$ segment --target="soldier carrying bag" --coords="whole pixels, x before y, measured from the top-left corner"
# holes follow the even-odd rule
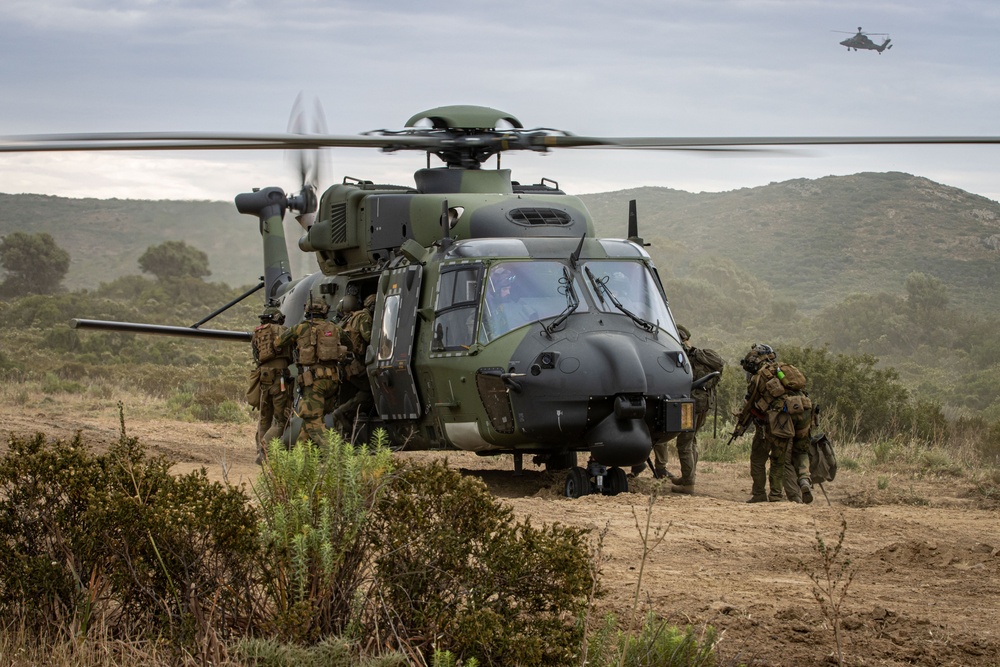
[[[837,463],[833,445],[825,433],[812,436],[809,448],[810,476],[813,483],[818,484],[834,480],[837,472]]]

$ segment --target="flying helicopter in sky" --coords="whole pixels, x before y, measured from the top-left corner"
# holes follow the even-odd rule
[[[857,33],[851,33],[847,31],[832,31],[845,34],[852,34],[853,36],[840,42],[840,44],[846,47],[850,51],[852,48],[855,52],[859,49],[877,51],[880,55],[884,51],[892,48],[891,40],[887,33],[867,33],[863,32],[861,27],[858,27]],[[878,45],[869,38],[870,35],[877,36],[885,36],[885,41]]]
[[[290,194],[275,185],[236,195],[238,212],[257,218],[263,245],[264,275],[260,284],[239,299],[263,291],[264,302],[277,301],[289,326],[301,320],[307,303],[321,300],[335,310],[350,288],[360,299],[375,296],[374,328],[364,364],[375,404],[365,423],[386,428],[395,446],[416,449],[459,449],[484,455],[511,454],[517,471],[526,453],[549,470],[566,470],[566,496],[627,491],[625,468],[646,461],[653,442],[694,428],[692,389],[711,378],[693,378],[658,272],[643,246],[635,203],[623,215],[623,239],[597,238],[591,216],[580,199],[563,191],[555,180],[521,185],[499,162],[504,151],[598,148],[681,150],[742,150],[762,147],[837,144],[997,144],[998,137],[589,137],[546,128],[528,129],[512,114],[480,106],[444,106],[413,115],[401,130],[377,130],[358,135],[197,133],[126,133],[0,137],[0,152],[126,150],[301,150],[299,192]],[[349,175],[319,194],[315,150],[337,146],[425,152],[427,164],[414,173],[414,185],[387,185]],[[200,328],[234,301],[189,328],[77,319],[76,327],[249,341],[250,333]],[[301,226],[298,249],[315,256],[320,271],[296,277],[291,274],[283,222],[290,211]],[[577,465],[580,452],[587,455],[586,466]],[[432,155],[444,164],[431,167]]]

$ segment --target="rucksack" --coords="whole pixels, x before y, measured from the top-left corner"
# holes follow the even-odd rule
[[[812,435],[809,447],[810,475],[813,484],[821,484],[825,482],[834,480],[837,472],[837,464],[836,457],[832,443],[826,434]]]
[[[800,391],[806,388],[807,381],[805,376],[801,371],[791,364],[777,364],[784,376],[781,379],[781,384],[788,389],[796,391]]]

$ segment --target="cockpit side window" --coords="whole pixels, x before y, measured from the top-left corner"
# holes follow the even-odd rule
[[[482,265],[478,263],[454,265],[443,267],[438,282],[432,351],[464,350],[469,348],[475,340],[475,330],[481,287]]]

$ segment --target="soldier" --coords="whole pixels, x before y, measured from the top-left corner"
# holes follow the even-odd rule
[[[654,444],[653,449],[655,460],[654,476],[658,478],[666,476],[672,480],[671,492],[687,494],[693,493],[698,459],[697,442],[697,431],[702,428],[715,399],[714,389],[718,383],[720,376],[716,376],[692,392],[692,397],[695,401],[695,430],[678,434],[676,440],[676,445],[681,473],[679,477],[672,474],[666,470],[667,452],[667,441],[661,441]],[[715,372],[721,373],[724,367],[724,361],[716,351],[704,348],[695,348],[689,344],[690,334],[687,328],[678,325],[677,329],[686,354],[691,364],[692,376],[696,380]]]
[[[260,464],[266,457],[268,443],[274,438],[280,438],[286,426],[289,416],[292,386],[288,369],[291,356],[289,346],[282,347],[277,342],[287,328],[283,326],[284,316],[275,302],[271,301],[266,306],[260,317],[261,324],[255,328],[251,341],[253,357],[257,367],[255,372],[259,381],[260,395],[258,406],[260,414],[256,436],[257,454],[256,464]]]
[[[752,495],[748,502],[781,501],[783,489],[789,500],[812,503],[811,481],[809,476],[808,457],[812,418],[812,403],[805,391],[806,377],[791,364],[778,364],[776,352],[769,345],[755,344],[740,364],[747,373],[748,388],[743,407],[737,417],[736,437],[752,422],[756,428],[750,455],[750,469],[752,481]],[[770,485],[769,495],[766,486],[768,480]]]
[[[342,371],[339,364],[347,355],[346,336],[338,325],[326,319],[329,309],[325,302],[313,300],[311,296],[305,307],[305,319],[284,333],[277,343],[283,347],[295,345],[295,359],[299,370],[298,381],[299,400],[296,413],[304,420],[303,429],[307,437],[315,444],[322,444],[325,429],[324,416],[333,409],[339,394]]]
[[[366,353],[371,340],[373,317],[376,295],[369,295],[362,306],[359,301],[357,288],[353,285],[348,287],[347,293],[342,302],[341,308],[346,317],[343,327],[349,340],[349,349],[352,358],[344,368],[345,377],[341,390],[341,404],[333,413],[334,421],[346,437],[350,437],[354,429],[354,421],[357,414],[369,412],[374,403],[371,389],[364,362]]]

